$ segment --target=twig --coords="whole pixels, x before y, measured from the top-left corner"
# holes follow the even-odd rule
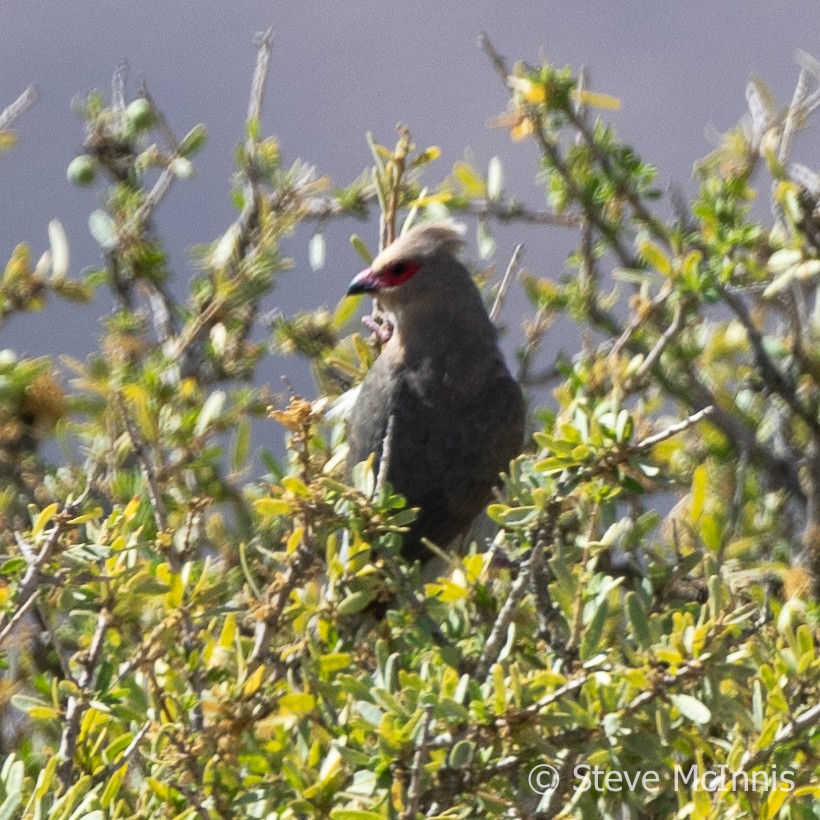
[[[508,629],[517,608],[524,596],[539,565],[544,560],[544,552],[539,541],[537,542],[528,558],[522,565],[518,576],[512,586],[505,602],[498,615],[476,666],[475,677],[479,679],[486,678],[491,667],[496,661],[506,639]]]
[[[820,703],[809,708],[793,719],[779,730],[772,741],[767,746],[754,752],[750,750],[743,754],[738,769],[740,771],[750,769],[767,761],[773,752],[779,749],[785,744],[794,740],[805,731],[820,724]]]
[[[672,437],[694,425],[713,413],[715,408],[710,405],[700,410],[679,422],[674,424],[659,432],[649,436],[629,448],[630,455],[634,455],[646,452],[656,445]]]
[[[630,376],[627,380],[624,389],[628,394],[635,386],[640,384],[646,375],[653,369],[668,345],[679,333],[685,324],[685,315],[680,302],[676,302],[674,308],[673,319],[669,326],[661,335],[649,353],[637,369]]]
[[[0,114],[0,130],[5,129],[11,125],[14,121],[33,105],[37,98],[37,91],[36,86],[32,84],[12,103],[5,108]]]
[[[151,727],[152,722],[148,719],[135,734],[132,740],[117,759],[108,763],[102,771],[94,776],[94,782],[99,783],[105,782],[124,766],[128,764],[131,758],[137,750],[141,742]]]
[[[506,203],[483,201],[479,200],[469,203],[466,207],[465,212],[480,219],[493,218],[505,223],[510,222],[521,222],[527,224],[552,226],[570,228],[578,228],[581,224],[581,217],[573,214],[561,214],[528,208],[512,200]]]
[[[495,324],[499,314],[520,259],[523,253],[523,244],[518,244],[515,248],[501,282],[489,315],[490,320]]]
[[[495,48],[486,33],[482,33],[479,37],[479,45],[484,50],[504,84],[507,85],[510,74],[504,58]]]
[[[380,458],[379,468],[374,490],[374,496],[378,497],[386,481],[390,465],[390,460],[394,430],[395,414],[390,414],[384,437],[382,441],[382,450]]]
[[[147,486],[149,498],[158,535],[168,530],[168,519],[157,474],[148,453],[146,444],[135,423],[131,418],[123,395],[119,392],[115,394],[123,419],[125,427],[135,455],[141,467]],[[173,571],[177,572],[181,569],[180,560],[174,547],[169,550],[169,563]]]
[[[544,795],[534,816],[538,820],[551,820],[566,808],[567,794],[572,785],[573,781],[571,774],[578,760],[578,755],[568,754],[566,758],[561,765],[558,774],[558,781],[554,789]]]
[[[779,395],[789,407],[809,428],[815,441],[820,442],[820,426],[816,412],[803,406],[798,399],[796,386],[774,363],[766,350],[762,335],[755,325],[743,300],[728,288],[720,287],[720,294],[732,310],[744,328],[755,356],[755,362],[765,381],[772,391]]]
[[[273,41],[272,28],[268,28],[265,32],[260,33],[257,38],[257,46],[258,50],[256,63],[252,80],[247,117],[248,122],[259,122],[267,80],[269,63],[271,57]]]
[[[613,359],[619,355],[621,351],[628,343],[633,335],[641,326],[645,321],[648,315],[653,313],[666,302],[673,292],[672,286],[667,281],[649,305],[648,311],[636,311],[619,336],[616,340],[609,354],[610,358]]]
[[[18,589],[15,611],[8,623],[3,623],[8,616],[6,611],[0,619],[0,646],[5,638],[14,622],[19,620],[18,613],[21,608],[28,609],[37,595],[41,572],[50,559],[69,520],[75,516],[77,512],[82,506],[90,493],[93,476],[92,472],[89,472],[85,489],[77,498],[64,506],[63,510],[57,513],[51,533],[34,560],[29,560],[33,554],[33,549],[28,550],[28,556],[29,564]]]
[[[18,607],[5,627],[0,632],[0,649],[4,649],[4,642],[12,630],[15,626],[35,603],[37,599],[37,595],[29,595],[22,604]]]
[[[268,651],[267,647],[272,631],[277,627],[284,608],[293,589],[301,583],[305,574],[312,564],[315,558],[313,551],[303,543],[297,549],[290,564],[282,577],[277,583],[277,587],[270,602],[264,605],[264,616],[257,621],[254,637],[254,644],[247,663],[250,669],[262,662]]]
[[[402,820],[413,820],[418,814],[422,792],[422,781],[424,766],[427,760],[429,735],[433,720],[432,708],[429,704],[425,706],[425,715],[422,723],[417,747],[413,758],[410,783],[407,794],[408,801],[406,809],[401,814]]]
[[[69,785],[72,772],[74,755],[80,731],[81,718],[88,707],[86,697],[90,695],[90,689],[103,647],[104,637],[111,620],[111,615],[107,609],[103,609],[98,616],[97,626],[87,653],[83,661],[83,670],[77,682],[82,692],[82,696],[72,696],[68,698],[64,720],[64,727],[57,755],[61,760],[57,775],[65,787]]]

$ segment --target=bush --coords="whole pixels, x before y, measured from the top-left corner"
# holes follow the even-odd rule
[[[284,164],[276,139],[260,134],[259,115],[271,40],[262,38],[244,141],[237,151],[236,221],[200,255],[199,272],[181,296],[153,226],[155,207],[175,179],[191,177],[204,126],[177,140],[152,98],[85,100],[86,152],[68,167],[71,179],[103,189],[104,206],[89,218],[105,264],[77,280],[68,277],[63,229],[52,223],[50,251],[35,265],[27,247],[17,247],[0,282],[0,316],[58,306],[58,298],[90,300],[101,286],[117,301],[97,351],[86,362],[69,361],[71,381],[50,362],[0,354],[0,469],[3,545],[0,573],[1,817],[329,817],[350,820],[384,817],[815,817],[820,809],[820,672],[817,598],[820,575],[820,209],[818,176],[789,160],[793,138],[818,100],[819,64],[803,54],[796,95],[784,115],[770,108],[761,81],[751,83],[752,118],[733,129],[697,168],[698,194],[661,217],[654,172],[592,109],[616,105],[564,68],[505,64],[489,43],[484,46],[510,91],[510,107],[497,124],[537,143],[549,209],[532,212],[504,193],[497,160],[486,175],[462,161],[438,190],[423,185],[424,169],[440,152],[416,149],[406,128],[392,150],[371,141],[375,167],[349,186],[335,190],[304,163]],[[480,248],[490,253],[495,222],[571,226],[579,238],[562,281],[521,274],[530,304],[518,374],[532,392],[532,438],[488,512],[498,531],[491,544],[478,540],[431,581],[399,558],[401,532],[414,515],[365,462],[344,482],[343,392],[362,377],[376,352],[352,327],[356,303],[274,320],[273,345],[312,361],[319,396],[271,408],[267,389],[252,386],[266,345],[253,341],[261,303],[285,265],[278,242],[303,221],[380,212],[383,243],[421,212],[477,217]],[[261,453],[266,476],[249,476],[254,426],[287,431],[287,459]],[[544,335],[558,316],[577,322],[584,342],[572,357],[545,355]],[[771,192],[771,223],[751,216],[757,192]],[[67,456],[47,464],[42,445],[57,436]],[[514,259],[503,284],[486,292],[499,303],[518,267]],[[322,265],[323,237],[311,241],[311,264]]]

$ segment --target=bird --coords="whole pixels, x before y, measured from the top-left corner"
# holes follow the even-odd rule
[[[525,404],[520,386],[508,370],[498,344],[498,335],[470,273],[457,257],[463,242],[463,226],[451,219],[425,222],[407,231],[381,252],[350,283],[346,295],[373,294],[393,330],[363,381],[349,416],[347,473],[350,478],[353,467],[375,453],[374,469],[419,512],[402,541],[401,556],[410,561],[434,558],[423,538],[444,549],[464,532],[491,499],[494,487],[500,485],[499,475],[524,448]]]

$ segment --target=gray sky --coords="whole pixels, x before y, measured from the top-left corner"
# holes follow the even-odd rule
[[[0,261],[4,264],[16,242],[30,242],[36,258],[47,246],[47,221],[60,218],[69,236],[72,272],[99,263],[99,250],[87,231],[87,214],[97,206],[98,191],[73,188],[65,179],[65,168],[83,144],[82,122],[69,110],[72,98],[100,87],[107,95],[115,65],[127,58],[132,92],[142,76],[179,135],[199,121],[209,126],[209,144],[196,158],[197,178],[178,184],[158,213],[158,226],[179,277],[189,276],[188,247],[216,238],[235,217],[229,197],[233,150],[241,135],[255,53],[251,36],[272,24],[276,35],[263,130],[278,134],[286,159],[302,157],[343,185],[371,162],[364,132],[392,144],[399,119],[410,126],[418,145],[441,145],[444,157],[431,169],[430,182],[439,182],[468,145],[481,165],[497,154],[504,160],[506,192],[530,204],[543,206],[543,193],[534,182],[537,154],[530,143],[512,143],[505,132],[486,128],[487,120],[505,108],[506,94],[476,42],[484,30],[509,61],[547,59],[590,68],[593,88],[621,98],[621,111],[607,115],[623,138],[661,170],[661,181],[690,186],[692,163],[711,149],[703,134],[707,123],[725,131],[745,112],[744,87],[751,71],[765,77],[781,103],[787,102],[797,76],[793,53],[799,47],[820,58],[820,10],[815,0],[786,3],[756,0],[547,2],[326,2],[112,2],[31,0],[7,6],[0,29],[0,105],[9,104],[31,81],[37,84],[41,98],[17,123],[19,146],[0,160]],[[282,276],[272,302],[286,312],[335,302],[361,264],[346,238],[355,229],[375,245],[375,228],[351,222],[329,229],[326,269],[313,273],[306,263],[310,229],[301,229],[284,248],[297,265]],[[100,305],[89,308],[66,306],[40,317],[16,319],[0,331],[0,345],[28,355],[69,352],[80,356],[95,348],[99,330]],[[498,228],[498,267],[503,268],[516,242],[525,241],[527,268],[540,275],[559,277],[571,237],[559,230],[513,228]],[[802,161],[820,167],[817,132],[805,138],[798,152]],[[284,366],[270,361],[261,374],[275,384]],[[520,294],[507,307],[507,322],[517,323]],[[304,373],[296,373],[297,387],[304,385]]]

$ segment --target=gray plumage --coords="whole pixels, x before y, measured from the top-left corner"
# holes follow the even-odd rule
[[[500,473],[522,449],[525,409],[520,388],[506,367],[497,343],[497,334],[468,271],[455,256],[461,244],[461,231],[451,220],[419,225],[388,247],[351,284],[349,293],[373,292],[392,323],[393,332],[361,386],[350,417],[348,470],[374,452],[380,463],[388,426],[390,431],[386,477],[395,490],[406,496],[409,505],[420,508],[419,516],[403,540],[403,555],[410,560],[430,556],[420,540],[425,537],[443,548],[466,529],[489,500]]]

